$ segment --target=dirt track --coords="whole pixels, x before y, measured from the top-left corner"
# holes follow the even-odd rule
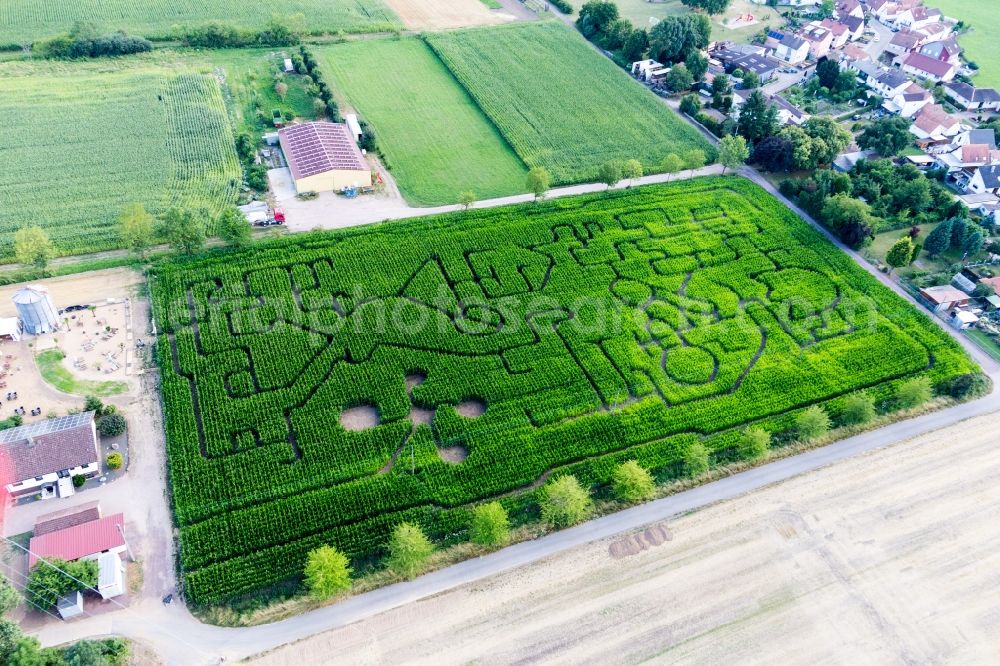
[[[673,521],[656,539],[602,541],[477,585],[468,586],[278,650],[252,663],[296,666],[335,658],[337,663],[631,663],[652,659],[673,663],[995,663],[1000,652],[1000,501],[1000,458],[995,415],[980,418],[820,470]]]

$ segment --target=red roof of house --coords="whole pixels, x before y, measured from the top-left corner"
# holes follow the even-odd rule
[[[821,25],[835,35],[839,36],[849,31],[848,26],[832,19],[827,18],[822,21]]]
[[[333,170],[360,170],[367,171],[369,168],[347,125],[340,123],[323,122],[305,123],[284,128],[278,131],[279,141],[294,178],[299,179]]]
[[[98,501],[93,501],[75,507],[41,515],[36,519],[33,531],[33,536],[39,536],[96,520],[102,518]]]
[[[939,78],[944,77],[954,69],[950,63],[926,56],[916,52],[912,52],[905,58],[904,65],[909,66],[930,74]]]
[[[1000,293],[1000,277],[993,277],[991,278],[983,278],[979,280],[979,283],[989,285],[993,287],[996,292]]]
[[[949,129],[959,122],[957,119],[951,116],[939,104],[929,104],[924,106],[916,117],[914,124],[926,133],[931,134],[939,127]]]
[[[81,558],[124,546],[125,542],[120,527],[123,528],[124,514],[117,514],[31,538],[29,546],[29,569],[33,567],[39,558],[50,559],[56,558],[72,562]]]
[[[961,154],[963,163],[967,164],[976,163],[985,163],[989,161],[990,155],[990,149],[988,145],[976,144],[968,144],[961,147]]]

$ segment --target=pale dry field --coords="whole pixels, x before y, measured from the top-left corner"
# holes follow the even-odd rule
[[[531,566],[455,590],[280,649],[251,661],[261,666],[313,664],[603,663],[739,664],[983,664],[1000,662],[1000,430],[995,414],[973,420],[884,449],[676,519],[667,526],[669,540],[626,557],[622,539],[594,543]]]
[[[407,28],[414,30],[441,30],[472,26],[497,24],[516,19],[513,15],[507,14],[499,10],[495,12],[491,11],[479,0],[385,0],[391,9],[398,15]]]

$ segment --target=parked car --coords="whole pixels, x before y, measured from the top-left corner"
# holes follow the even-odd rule
[[[74,312],[83,311],[88,309],[88,305],[71,305],[59,310],[59,314],[71,313]]]

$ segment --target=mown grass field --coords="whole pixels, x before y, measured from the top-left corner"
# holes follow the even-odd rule
[[[996,28],[998,7],[996,3],[979,0],[927,0],[926,5],[940,9],[946,16],[963,21],[973,29],[959,36],[959,43],[966,50],[964,55],[969,60],[976,62],[980,69],[973,82],[978,86],[1000,88],[1000,39]]]
[[[263,28],[275,15],[284,17],[301,13],[310,32],[374,32],[401,28],[398,19],[381,0],[273,0],[267,3],[236,0],[86,0],[0,0],[0,43],[25,43],[69,31],[76,21],[91,22],[108,31],[123,30],[143,36],[169,36],[174,25],[188,26],[217,21],[245,28]]]
[[[730,40],[738,42],[746,42],[766,25],[776,29],[785,23],[777,9],[745,0],[733,0],[724,14],[712,17],[712,38],[716,40]],[[679,0],[667,0],[660,2],[650,2],[646,0],[615,0],[621,16],[628,19],[637,27],[649,29],[653,27],[650,19],[661,20],[668,16],[684,14],[691,10]],[[731,28],[727,27],[729,19],[746,14],[753,14],[759,23],[743,27]]]
[[[959,346],[927,317],[889,291],[768,194],[748,181],[731,176],[469,212],[275,241],[246,251],[158,265],[152,285],[157,322],[163,322],[159,344],[173,508],[180,530],[180,565],[187,600],[197,605],[221,603],[298,577],[308,550],[329,542],[366,567],[380,558],[392,527],[404,520],[418,522],[440,543],[464,539],[471,504],[499,496],[518,525],[537,516],[536,481],[570,472],[603,497],[616,464],[632,458],[663,482],[685,476],[705,454],[711,466],[737,460],[739,433],[752,423],[774,435],[776,446],[796,439],[795,416],[807,406],[820,405],[840,425],[847,396],[864,390],[883,413],[895,409],[895,390],[906,379],[924,375],[936,386],[974,368]],[[360,408],[370,420],[353,418]]]
[[[476,104],[424,42],[415,38],[397,40],[367,40],[313,49],[329,82],[345,101],[375,128],[379,146],[402,192],[411,203],[419,205],[455,203],[461,191],[472,191],[480,198],[500,197],[524,191],[527,170]]]
[[[61,254],[73,254],[118,248],[117,217],[126,204],[139,201],[155,214],[172,205],[204,207],[213,215],[225,204],[234,201],[242,178],[230,123],[217,79],[180,66],[161,66],[155,57],[117,61],[65,64],[10,62],[0,64],[0,114],[5,120],[4,139],[0,144],[0,163],[5,164],[0,184],[0,260],[11,258],[14,231],[23,226],[39,225],[47,231]]]
[[[544,166],[558,184],[596,179],[598,166],[609,160],[639,159],[649,171],[655,170],[666,154],[700,147],[711,155],[710,145],[691,127],[654,95],[635,83],[625,72],[593,50],[579,35],[557,21],[428,34],[424,37],[528,166]]]

